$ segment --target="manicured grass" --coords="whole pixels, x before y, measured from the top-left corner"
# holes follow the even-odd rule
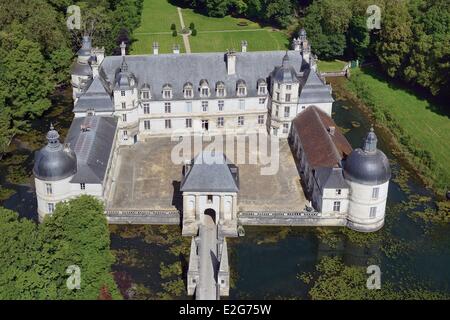
[[[198,33],[196,37],[191,36],[190,39],[191,48],[192,52],[223,52],[229,49],[234,49],[239,51],[241,47],[241,41],[245,39],[248,43],[248,51],[282,50],[287,50],[289,42],[286,36],[280,32],[273,32],[266,29],[262,29],[258,31],[222,32],[214,32]]]
[[[228,49],[240,50],[242,39],[248,42],[248,51],[281,50],[285,50],[289,48],[289,41],[287,35],[282,32],[268,28],[262,28],[259,24],[246,19],[227,16],[223,18],[217,18],[205,16],[195,12],[191,9],[182,9],[185,26],[189,27],[190,23],[193,22],[197,31],[197,35],[189,37],[192,52],[223,52]],[[152,54],[152,43],[156,41],[160,43],[160,53],[171,53],[174,42],[180,44],[181,52],[185,52],[184,44],[180,35],[176,37],[172,37],[170,27],[172,23],[176,23],[178,33],[181,28],[176,6],[173,5],[166,0],[145,0],[141,21],[141,26],[135,31],[134,36],[135,41],[132,46],[132,54]],[[238,22],[247,22],[247,26],[239,26]]]
[[[226,16],[222,18],[210,17],[195,12],[191,9],[182,9],[183,16],[186,27],[190,27],[189,26],[191,22],[195,24],[195,28],[199,31],[210,31],[233,30],[257,29],[261,28],[259,24],[243,18],[234,18],[230,16]],[[240,22],[244,22],[248,24],[245,26],[239,26],[238,23]]]
[[[334,60],[332,61],[319,61],[318,64],[318,68],[320,72],[337,72],[342,71],[342,70],[345,66],[348,63],[340,60]]]
[[[178,44],[180,47],[180,52],[184,54],[185,50],[182,37],[179,35],[176,37],[174,37],[170,34],[156,35],[134,35],[135,41],[132,46],[132,54],[136,55],[141,54],[153,54],[153,47],[152,49],[153,42],[158,42],[160,47],[159,49],[159,53],[171,53],[172,51],[173,44]]]
[[[135,30],[135,34],[143,33],[166,32],[171,32],[170,28],[172,23],[173,23],[177,26],[177,30],[180,30],[180,26],[179,19],[176,7],[168,2],[168,0],[145,0],[143,5],[143,9],[140,27]]]
[[[417,96],[385,79],[372,69],[352,69],[352,82],[357,82],[364,85],[371,96],[372,104],[376,105],[381,110],[390,112],[398,124],[411,139],[412,143],[421,149],[429,151],[433,156],[438,166],[434,180],[438,180],[441,187],[450,186],[450,149],[447,142],[450,141],[450,118],[446,115],[430,102]],[[354,87],[350,84],[350,88]]]

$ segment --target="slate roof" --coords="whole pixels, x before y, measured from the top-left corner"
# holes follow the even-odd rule
[[[75,112],[84,112],[90,109],[101,112],[102,111],[109,111],[113,112],[114,108],[113,104],[112,97],[109,93],[100,77],[95,77],[91,82],[86,92],[82,95],[78,99],[73,110]]]
[[[236,97],[236,84],[239,79],[244,80],[247,85],[247,96],[257,96],[257,82],[259,78],[266,79],[277,66],[281,66],[286,51],[260,51],[256,52],[236,52],[236,72],[233,76],[227,74],[226,53],[163,54],[153,55],[126,56],[126,63],[128,67],[128,71],[134,74],[140,87],[145,84],[149,84],[153,100],[162,100],[162,86],[168,82],[173,88],[173,99],[184,99],[183,92],[183,85],[187,82],[191,82],[194,87],[194,99],[200,99],[198,88],[201,80],[206,79],[210,86],[213,98],[215,94],[215,86],[218,81],[224,81],[228,97]],[[104,59],[101,66],[101,73],[110,84],[114,83],[116,74],[122,63],[122,56],[109,56]],[[298,73],[302,65],[302,57],[299,51],[288,51],[289,62]]]
[[[343,176],[343,172],[342,168],[317,168],[315,172],[316,181],[318,181],[318,184],[321,190],[326,189],[345,189],[349,187]]]
[[[314,70],[310,70],[305,83],[300,93],[299,100],[299,104],[318,103],[330,103],[334,102],[331,92],[331,87],[323,83],[323,82],[318,75]]]
[[[223,153],[215,153],[204,151],[197,155],[192,161],[190,170],[185,175],[181,184],[180,190],[183,192],[187,191],[196,192],[239,192],[239,187],[238,168],[229,161]]]
[[[74,62],[71,68],[71,73],[72,75],[83,76],[88,76],[92,75],[92,70],[89,64],[84,63],[80,63],[78,60]]]
[[[308,161],[309,165],[315,168],[328,168],[339,167],[341,160],[352,152],[352,147],[344,136],[340,131],[332,118],[315,106],[311,106],[302,112],[293,120],[293,124],[298,134]],[[335,131],[332,136],[328,131],[330,127],[334,127]]]
[[[65,141],[75,153],[77,158],[77,172],[70,182],[74,183],[86,183],[99,184],[103,183],[109,159],[113,145],[117,124],[117,119],[113,117],[88,116],[84,117],[74,118]],[[82,131],[82,127],[88,129]]]

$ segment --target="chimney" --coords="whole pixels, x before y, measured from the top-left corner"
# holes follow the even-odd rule
[[[248,42],[246,40],[242,40],[244,41],[241,41],[241,51],[243,52],[247,52],[247,50]]]
[[[174,44],[173,47],[173,53],[175,54],[179,54],[180,52],[180,46],[178,44]]]
[[[121,45],[120,43],[121,52],[121,56],[125,56],[126,54],[126,46],[125,42],[122,41]]]
[[[293,49],[296,51],[301,51],[301,41],[297,38],[296,37],[293,41]]]
[[[336,130],[335,126],[330,126],[328,129],[329,134],[332,136],[336,135],[335,134],[335,130]]]
[[[236,55],[234,51],[233,50],[229,50],[226,55],[226,57],[227,71],[228,75],[234,75],[236,72]]]
[[[95,78],[99,76],[99,64],[97,60],[98,59],[94,59],[91,64],[91,65],[92,70],[93,78]]]
[[[159,51],[159,43],[157,42],[153,42],[152,49],[153,47],[153,53],[154,55],[158,55]]]

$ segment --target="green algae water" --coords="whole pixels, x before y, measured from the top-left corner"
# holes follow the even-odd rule
[[[401,287],[415,287],[418,283],[429,290],[450,294],[450,225],[430,224],[418,216],[428,208],[436,206],[434,195],[389,151],[387,137],[378,134],[379,141],[378,146],[390,159],[393,176],[390,184],[385,227],[373,235],[356,234],[339,228],[269,227],[245,227],[245,237],[228,240],[232,285],[230,292],[230,299],[278,299],[293,298],[308,299],[308,291],[298,278],[299,274],[313,271],[320,259],[326,256],[340,257],[347,266],[358,266],[379,265],[382,272],[382,281],[389,281]],[[183,239],[179,228],[175,226],[166,227],[152,226],[111,226],[111,247],[117,258],[113,270],[120,289],[126,299],[175,299],[190,298],[185,295],[188,252],[190,239]],[[45,133],[51,121],[64,134],[63,128],[68,129],[72,118],[72,104],[69,90],[55,94],[53,99],[54,107],[41,119],[37,119],[33,124],[31,134],[20,137],[13,142],[11,150],[0,162],[0,188],[9,190],[0,201],[0,205],[19,212],[21,216],[37,221],[36,202],[31,176],[34,151],[43,145]],[[340,99],[338,91],[333,109],[333,118],[354,148],[359,147],[371,124],[366,116],[350,101]]]

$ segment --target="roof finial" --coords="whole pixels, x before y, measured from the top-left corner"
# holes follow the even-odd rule
[[[46,137],[48,142],[48,146],[51,148],[55,148],[59,146],[59,135],[57,131],[55,129],[52,123],[50,125],[50,129],[47,134]]]
[[[121,66],[121,72],[127,72],[128,70],[128,66],[125,60],[126,60],[124,55],[123,58]]]
[[[373,125],[372,125],[369,132],[366,137],[365,141],[364,142],[363,150],[366,152],[376,152],[377,148],[377,137],[374,131]]]

